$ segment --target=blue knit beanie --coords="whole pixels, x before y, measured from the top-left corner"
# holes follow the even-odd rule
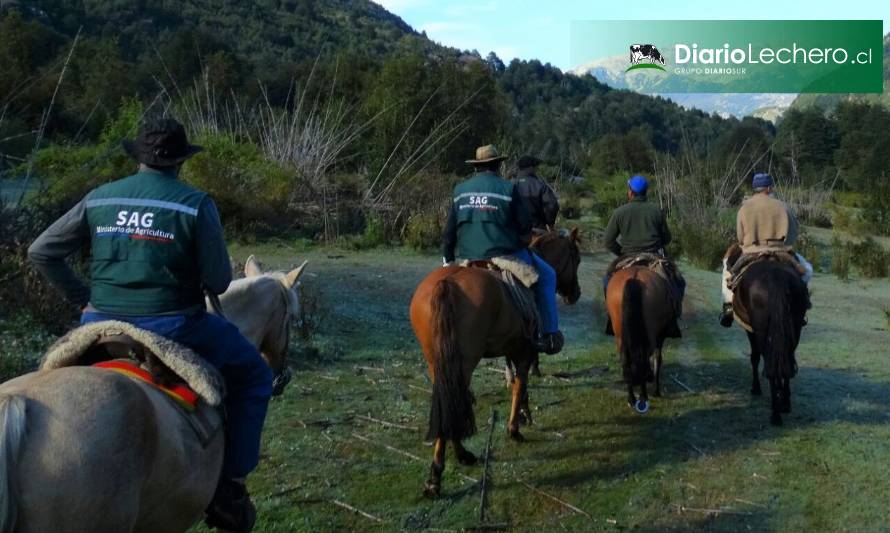
[[[753,176],[753,189],[763,189],[774,186],[774,181],[772,177],[768,174],[764,173],[758,173]]]

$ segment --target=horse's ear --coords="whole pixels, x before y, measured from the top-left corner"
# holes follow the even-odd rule
[[[293,288],[296,284],[303,271],[305,266],[307,265],[308,261],[304,261],[300,266],[293,270],[288,273],[285,277],[285,285],[289,288]]]
[[[254,277],[262,275],[262,268],[260,263],[254,255],[250,255],[246,261],[244,269],[244,273],[246,277]]]
[[[573,227],[570,234],[570,239],[574,242],[579,242],[579,228],[577,227]]]

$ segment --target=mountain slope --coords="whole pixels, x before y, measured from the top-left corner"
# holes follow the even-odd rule
[[[122,47],[134,54],[151,50],[180,28],[187,27],[198,29],[223,41],[239,52],[259,61],[293,61],[314,57],[323,51],[358,52],[380,58],[388,53],[403,36],[418,35],[405,21],[375,3],[365,0],[127,0],[3,0],[2,9],[18,8],[61,34],[73,36],[82,25],[84,35],[112,37],[118,39]]]

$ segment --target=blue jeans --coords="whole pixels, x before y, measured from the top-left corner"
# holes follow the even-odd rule
[[[541,334],[555,333],[559,329],[556,302],[556,274],[553,268],[547,263],[535,254],[524,249],[513,254],[518,258],[535,267],[539,275],[538,281],[533,287],[536,297],[536,301],[541,321]]]
[[[272,391],[272,372],[257,350],[239,331],[233,324],[215,315],[202,312],[190,315],[136,316],[120,316],[96,312],[84,312],[81,318],[82,324],[107,320],[119,320],[158,334],[192,349],[220,371],[226,383],[227,390],[225,399],[226,417],[226,434],[225,453],[222,475],[227,478],[243,478],[258,465],[261,432]]]

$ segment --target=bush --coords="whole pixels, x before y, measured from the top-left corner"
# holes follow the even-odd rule
[[[813,265],[814,271],[818,272],[822,271],[821,262],[822,264],[822,252],[821,248],[816,240],[808,235],[805,231],[802,231],[799,236],[794,250],[801,255]]]
[[[861,242],[853,245],[851,249],[851,262],[865,278],[879,278],[886,277],[888,270],[887,263],[890,258],[890,254],[878,243],[873,238],[869,237]]]
[[[297,179],[294,172],[266,159],[256,145],[235,139],[231,136],[222,134],[204,134],[195,141],[206,149],[187,162],[183,167],[181,178],[186,182],[210,194],[216,203],[228,229],[232,229],[238,232],[266,229],[273,233],[281,233],[282,226],[291,222],[287,211],[290,194]]]
[[[831,273],[835,274],[837,278],[846,282],[849,278],[850,265],[852,249],[851,243],[842,241],[836,234],[832,239],[830,244],[831,248],[831,263],[830,267]]]
[[[609,218],[614,210],[624,204],[627,200],[627,181],[630,176],[626,173],[616,173],[607,179],[601,180],[595,180],[593,185],[594,199],[593,212],[605,223]]]
[[[438,212],[434,212],[416,213],[410,217],[405,226],[402,239],[405,244],[413,249],[420,251],[429,251],[437,249],[440,246],[442,234],[444,230],[442,220]]]
[[[732,236],[726,225],[717,223],[703,224],[688,220],[673,218],[668,222],[673,236],[672,242],[668,247],[668,253],[675,258],[683,257],[699,268],[714,270],[721,266],[723,257],[729,245],[732,241]]]
[[[560,214],[564,219],[571,220],[579,219],[582,216],[580,198],[576,195],[567,195],[560,199]]]

